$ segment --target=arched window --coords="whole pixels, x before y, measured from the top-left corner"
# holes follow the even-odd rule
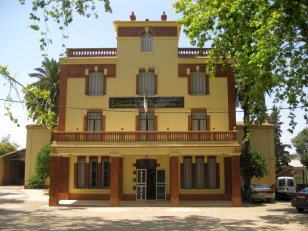
[[[153,49],[153,36],[149,33],[144,33],[143,35],[142,33],[141,40],[141,51],[152,51]]]

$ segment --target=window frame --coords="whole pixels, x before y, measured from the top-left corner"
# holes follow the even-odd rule
[[[79,157],[77,158],[76,175],[76,188],[81,188],[79,189],[87,188],[86,174],[87,170],[86,158],[84,157]],[[84,184],[80,184],[81,180],[83,183]],[[80,168],[82,169],[84,170],[80,170]]]
[[[153,37],[155,37],[149,32],[145,32],[141,34],[141,41],[140,46],[141,44],[140,51],[143,52],[153,52],[153,39],[154,41]]]
[[[99,110],[89,110],[88,112],[87,110],[87,114],[84,118],[84,131],[95,132],[99,132],[104,131],[105,126],[104,122],[105,124],[105,116],[103,115],[103,111]],[[96,114],[94,113],[100,114],[100,119],[94,119],[89,119],[89,114]],[[89,121],[91,120],[95,121],[94,122],[94,130],[89,130]],[[99,130],[95,130],[96,126],[95,125],[96,123],[95,122],[96,120],[99,121],[99,120],[101,121],[101,125]]]
[[[101,160],[101,178],[100,187],[103,189],[109,189],[110,187],[110,160],[111,159],[102,157]],[[104,183],[106,183],[105,179],[106,175],[108,176],[107,182],[106,186]],[[107,163],[108,168],[106,172],[106,169],[104,165],[105,164]]]
[[[147,96],[153,96],[157,95],[157,74],[155,74],[155,69],[151,68],[147,70],[143,68],[141,68],[140,70],[139,68],[139,72],[136,76],[136,94],[139,95],[144,96],[146,92],[147,94]],[[145,90],[141,89],[141,84],[142,78],[146,78],[144,76],[140,76],[144,73],[152,73],[154,77],[153,90],[149,91],[151,90],[146,89],[144,93],[144,91]]]
[[[205,72],[201,71],[193,71],[195,72],[191,72],[189,79],[190,83],[189,85],[190,89],[190,95],[195,96],[203,96],[207,95],[207,75]],[[205,79],[201,80],[199,80],[202,78],[201,77]],[[196,83],[193,82],[196,81]],[[201,75],[202,75],[204,76],[200,76]],[[197,79],[198,77],[199,79]],[[201,81],[201,85],[200,83]]]
[[[155,131],[156,129],[156,119],[155,112],[151,110],[147,112],[141,111],[139,111],[138,116],[137,125],[138,123],[137,130],[139,131]],[[143,126],[141,122],[142,122],[145,121],[146,128],[143,130],[142,129]],[[144,117],[146,118],[141,118]],[[153,124],[150,124],[151,123]]]
[[[91,96],[101,96],[105,95],[106,83],[106,77],[103,72],[90,72],[88,76],[86,78],[86,95]],[[99,81],[101,81],[101,86],[98,94],[91,93],[91,78],[94,78],[95,75],[101,75],[100,77],[103,78]],[[95,84],[96,87],[100,86],[98,85],[100,84]],[[95,76],[97,77],[99,76]]]
[[[98,158],[96,157],[90,157],[89,160],[89,187],[87,188],[93,189],[98,188]]]

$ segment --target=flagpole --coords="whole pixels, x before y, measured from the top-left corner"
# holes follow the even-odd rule
[[[147,115],[148,107],[148,101],[147,96],[147,92],[146,90],[144,97],[144,109],[145,113],[146,125],[146,131],[148,131],[148,113]]]

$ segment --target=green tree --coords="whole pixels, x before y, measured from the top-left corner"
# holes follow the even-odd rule
[[[274,143],[275,147],[276,167],[276,173],[278,173],[287,168],[290,161],[290,153],[285,149],[287,148],[291,148],[291,146],[286,144],[281,143],[281,138],[282,134],[281,125],[284,123],[280,121],[280,111],[275,105],[272,110],[272,112],[269,118],[270,119],[270,123],[274,125]]]
[[[3,136],[0,142],[0,156],[11,152],[16,151],[19,146],[19,145],[14,142],[11,142],[10,139],[10,135],[8,135],[4,137]]]
[[[97,8],[98,2],[103,2],[104,4],[105,12],[112,13],[109,0],[30,0],[32,6],[32,10],[29,14],[29,18],[31,21],[30,28],[36,31],[41,31],[40,46],[41,50],[44,50],[48,45],[52,43],[52,40],[49,35],[48,22],[52,21],[58,25],[58,27],[62,34],[63,39],[68,39],[68,34],[66,30],[73,21],[74,17],[77,15],[89,18],[90,16],[98,17]],[[20,4],[24,4],[30,1],[24,0],[19,0]]]
[[[241,165],[241,174],[243,178],[244,184],[244,189],[248,189],[250,185],[250,182],[253,177],[261,178],[265,175],[267,174],[267,165],[262,153],[254,149],[250,148],[248,152],[244,151],[242,151],[242,153],[240,157]],[[250,169],[245,166],[247,162],[251,163],[250,164]]]
[[[252,157],[249,157],[250,144],[249,139],[252,125],[259,123],[265,118],[265,94],[275,94],[275,101],[282,100],[287,101],[291,108],[297,108],[300,102],[307,111],[307,93],[303,89],[308,85],[308,79],[301,76],[307,76],[307,22],[307,6],[301,0],[291,2],[283,0],[238,0],[234,1],[224,0],[200,0],[196,1],[184,0],[177,0],[173,5],[178,13],[182,13],[183,17],[180,21],[184,26],[184,30],[193,45],[203,47],[208,41],[211,45],[208,63],[211,77],[215,77],[215,68],[214,63],[218,61],[222,62],[226,65],[232,65],[236,84],[238,98],[244,112],[244,149],[246,157],[243,166],[250,172]],[[291,131],[296,124],[294,120],[295,115],[291,112],[290,116],[291,120],[290,125]],[[229,56],[233,58],[233,62],[230,62]]]
[[[29,117],[39,124],[41,124],[49,128],[53,128],[57,123],[58,114],[59,98],[59,92],[60,70],[60,63],[52,59],[45,58],[43,62],[41,67],[34,69],[38,72],[29,74],[32,77],[38,78],[38,81],[30,85],[23,89],[23,91],[25,94],[25,99],[27,110],[28,108]]]
[[[296,148],[296,152],[299,154],[301,163],[308,169],[308,128],[305,128],[294,137],[291,141],[292,141],[292,145]]]
[[[32,6],[31,11],[29,14],[29,18],[31,21],[30,27],[32,30],[39,31],[41,36],[39,41],[41,50],[45,50],[52,41],[49,28],[49,22],[56,23],[62,35],[62,39],[67,39],[68,35],[67,30],[69,26],[73,21],[74,17],[79,16],[90,18],[89,17],[93,16],[97,18],[98,14],[96,10],[101,1],[104,5],[105,12],[112,13],[109,0],[18,0],[22,5],[30,2]],[[15,97],[11,97],[11,93],[15,92],[21,102],[22,101],[19,95],[19,88],[25,89],[25,86],[18,81],[9,71],[7,65],[0,65],[0,77],[4,79],[8,84],[9,92],[5,106],[6,113],[10,118],[14,122],[19,126],[16,116],[13,115],[10,109],[12,100]],[[57,118],[57,115],[53,116],[52,113],[42,117],[44,117],[41,121],[47,120],[46,124],[50,127],[53,127],[55,119],[51,118]],[[31,113],[35,118],[39,118],[38,114],[34,111]],[[34,103],[30,102],[30,107],[34,109]],[[32,89],[26,89],[25,92],[32,91]],[[61,45],[65,48],[65,44]],[[53,121],[53,123],[49,122]]]

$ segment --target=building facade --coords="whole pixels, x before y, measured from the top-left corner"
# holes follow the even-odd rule
[[[50,193],[49,206],[57,205],[61,199],[84,199],[109,200],[111,206],[117,206],[121,200],[168,200],[175,207],[185,200],[230,200],[236,206],[241,205],[240,172],[240,147],[237,137],[235,114],[235,95],[233,74],[231,67],[223,68],[221,62],[216,64],[216,78],[209,78],[207,62],[208,49],[186,48],[178,48],[180,25],[173,21],[114,21],[117,40],[117,48],[81,49],[68,49],[67,56],[61,59],[60,107],[58,127],[52,134],[52,146],[50,180]]]

